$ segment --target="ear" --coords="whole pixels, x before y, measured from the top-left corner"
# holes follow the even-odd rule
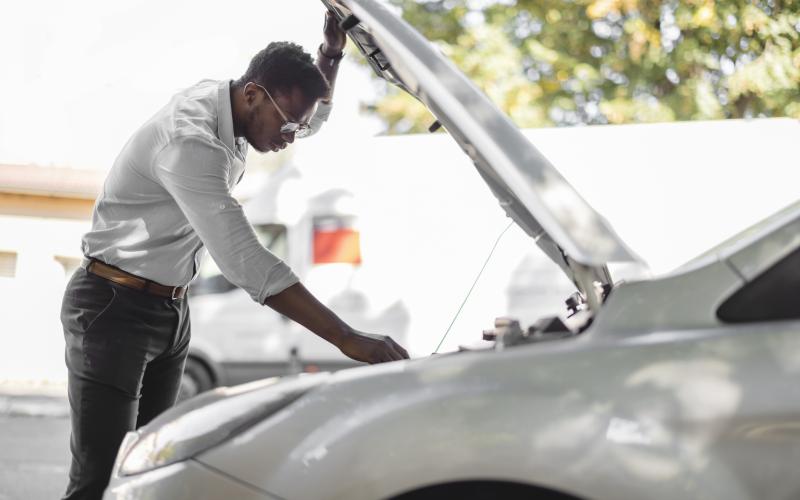
[[[243,88],[243,93],[245,102],[248,106],[252,106],[254,103],[258,94],[257,90],[258,90],[257,86],[251,82],[247,82]]]

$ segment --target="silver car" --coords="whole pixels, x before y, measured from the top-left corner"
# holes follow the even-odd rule
[[[642,281],[614,282],[608,265],[639,260],[607,224],[502,113],[428,41],[381,3],[373,0],[323,0],[341,19],[353,41],[380,75],[419,98],[470,158],[506,212],[565,273],[577,288],[564,313],[526,325],[500,318],[494,330],[485,332],[491,347],[344,371],[266,380],[231,388],[220,388],[180,404],[124,439],[105,499],[419,499],[426,498],[669,499],[798,499],[800,488],[800,202],[789,207],[667,275]]]

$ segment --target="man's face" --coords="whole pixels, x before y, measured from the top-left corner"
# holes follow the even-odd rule
[[[269,91],[272,99],[268,96],[266,91],[257,85],[250,83],[244,88],[248,112],[244,132],[244,136],[251,146],[260,152],[279,151],[295,140],[295,133],[281,133],[280,128],[288,121],[303,124],[307,124],[311,118],[315,108],[316,100],[306,98],[299,88],[293,87],[290,92],[282,91]]]

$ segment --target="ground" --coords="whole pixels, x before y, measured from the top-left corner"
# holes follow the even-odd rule
[[[50,500],[59,498],[65,491],[69,462],[69,419],[64,416],[17,416],[0,414],[0,500]]]

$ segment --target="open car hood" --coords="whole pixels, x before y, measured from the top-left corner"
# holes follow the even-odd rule
[[[529,234],[549,257],[556,262],[584,295],[591,306],[598,305],[590,296],[598,284],[612,285],[607,268],[608,262],[640,262],[614,231],[605,219],[590,206],[510,120],[450,61],[433,45],[384,3],[374,0],[321,0],[326,6],[337,14],[341,25],[378,75],[401,88],[422,102],[471,159],[507,214]]]

